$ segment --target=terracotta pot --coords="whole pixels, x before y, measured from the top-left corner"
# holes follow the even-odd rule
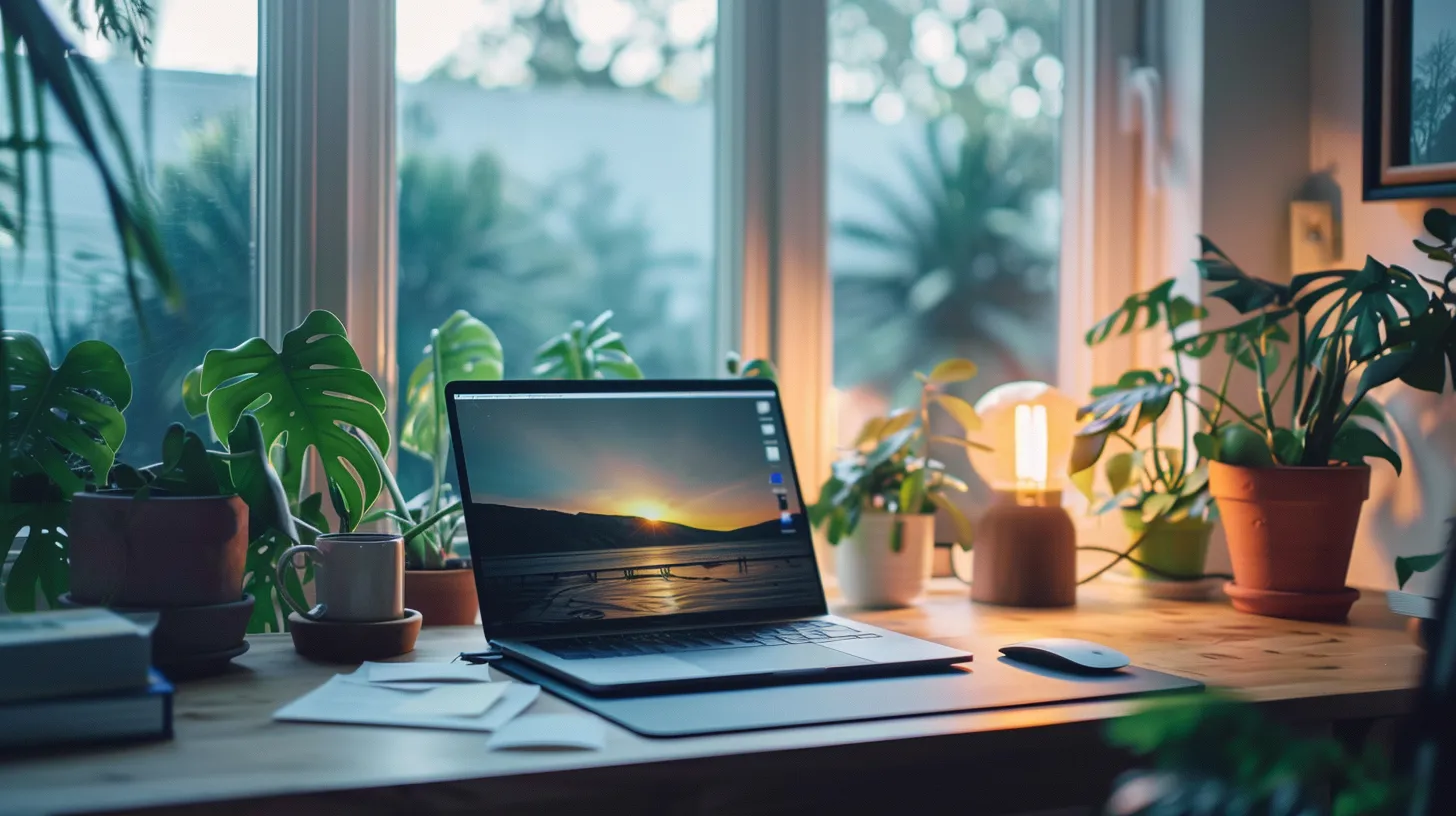
[[[68,526],[71,598],[80,604],[153,609],[224,605],[243,598],[243,580],[248,540],[247,506],[238,496],[192,497],[153,496],[139,501],[126,493],[79,493],[74,496]]]
[[[911,605],[920,597],[931,574],[934,552],[934,514],[899,515],[880,512],[865,512],[853,532],[841,540],[835,548],[836,573],[840,590],[848,603],[861,608],[897,608]],[[902,525],[901,549],[897,552],[891,548],[892,529],[897,522]]]
[[[1210,487],[1225,527],[1234,575],[1230,595],[1237,610],[1273,616],[1317,620],[1342,620],[1359,594],[1345,585],[1361,507],[1369,492],[1370,468],[1366,466],[1294,467],[1246,468],[1210,462]]]
[[[1129,564],[1129,573],[1139,579],[1150,581],[1163,581],[1170,580],[1167,576],[1195,579],[1203,575],[1209,540],[1214,525],[1201,519],[1189,518],[1174,522],[1160,522],[1148,533],[1140,510],[1123,510],[1123,522],[1129,533],[1129,545],[1142,537],[1142,542],[1131,556],[1159,572],[1154,573],[1134,563]]]
[[[473,570],[468,568],[429,570],[406,570],[404,581],[404,605],[410,609],[416,610],[422,615],[424,625],[430,626],[445,625],[470,625],[476,623],[478,604]]]

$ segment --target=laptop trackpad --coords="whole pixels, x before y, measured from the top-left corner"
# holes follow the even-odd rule
[[[733,674],[751,672],[770,672],[800,670],[866,664],[875,662],[810,644],[798,645],[785,645],[743,649],[729,649],[680,653],[675,657],[716,673]]]

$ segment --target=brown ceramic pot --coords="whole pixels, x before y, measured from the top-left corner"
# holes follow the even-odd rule
[[[1342,620],[1359,594],[1345,586],[1360,510],[1369,493],[1370,467],[1362,466],[1246,468],[1212,462],[1209,468],[1209,481],[1226,533],[1235,580],[1229,594],[1240,611],[1299,619]]]
[[[124,493],[77,493],[73,500],[68,526],[71,597],[80,604],[155,609],[220,605],[236,602],[243,598],[243,580],[248,540],[247,505],[238,497],[150,497],[139,501]]]
[[[470,625],[476,623],[478,604],[473,569],[467,568],[424,570],[406,570],[404,584],[404,605],[421,613],[425,626],[453,625]]]

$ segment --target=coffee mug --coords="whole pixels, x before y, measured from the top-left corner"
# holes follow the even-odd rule
[[[290,607],[309,620],[336,622],[375,622],[401,619],[404,615],[403,598],[404,542],[400,535],[370,533],[340,533],[319,535],[314,545],[291,546],[281,554],[277,563],[277,576],[280,587],[284,585],[285,570],[294,569],[293,556],[303,552],[315,560],[316,570],[315,588],[317,604],[311,609],[305,608],[286,592],[281,594]]]

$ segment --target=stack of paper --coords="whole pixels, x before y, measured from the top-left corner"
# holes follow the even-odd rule
[[[449,663],[364,663],[355,673],[336,675],[317,689],[274,712],[275,720],[360,724],[493,732],[526,710],[539,695],[539,687],[510,681],[493,681],[487,666]]]

